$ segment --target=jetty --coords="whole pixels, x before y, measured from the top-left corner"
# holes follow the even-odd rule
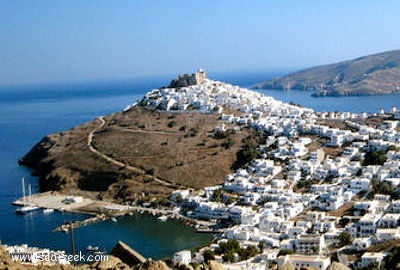
[[[76,221],[71,223],[67,223],[55,228],[54,231],[58,231],[67,232],[71,229],[71,225],[74,228],[82,227],[99,221],[103,221],[107,219],[107,218],[104,214],[100,214],[93,217],[91,217],[81,221]]]

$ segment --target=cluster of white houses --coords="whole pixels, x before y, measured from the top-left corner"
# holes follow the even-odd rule
[[[259,147],[261,158],[255,160],[249,165],[226,177],[225,183],[219,186],[205,188],[202,192],[176,191],[174,197],[180,195],[184,200],[184,206],[191,210],[186,214],[194,218],[236,221],[236,225],[227,229],[224,235],[225,239],[237,239],[244,246],[262,241],[268,249],[268,260],[275,260],[279,266],[290,261],[298,270],[302,266],[309,266],[319,269],[326,269],[330,263],[331,247],[339,242],[339,237],[345,230],[355,239],[348,248],[358,251],[364,251],[370,246],[376,243],[400,238],[400,201],[392,200],[389,195],[377,194],[373,197],[361,196],[369,193],[373,181],[386,183],[395,190],[400,186],[400,153],[395,150],[387,151],[387,159],[383,165],[362,166],[361,161],[369,150],[387,150],[389,146],[400,146],[399,124],[396,119],[400,114],[395,107],[389,112],[394,120],[382,121],[381,126],[372,127],[364,124],[361,120],[367,118],[368,114],[340,113],[316,113],[310,109],[284,103],[258,93],[227,84],[206,79],[202,84],[179,88],[165,88],[152,90],[140,101],[141,105],[154,109],[182,111],[195,109],[205,113],[221,113],[221,125],[215,129],[224,131],[225,124],[241,126],[246,125],[269,134],[265,143]],[[385,256],[384,253],[370,253],[366,252],[358,262],[358,266],[367,266],[373,263],[380,263]],[[345,224],[340,222],[343,217],[329,215],[327,211],[337,210],[345,204],[354,204]],[[316,140],[323,141],[326,147],[343,149],[338,155],[332,156],[324,153],[323,148],[310,150],[310,145]],[[350,129],[345,130],[320,124],[325,119],[342,119]],[[224,190],[222,201],[213,201],[213,193],[220,188]],[[311,181],[310,189],[297,191],[295,187],[305,181]],[[276,250],[291,250],[296,254],[277,257]],[[224,108],[234,109],[239,115],[224,114]],[[360,201],[353,200],[357,194]],[[233,196],[235,200],[228,200]]]

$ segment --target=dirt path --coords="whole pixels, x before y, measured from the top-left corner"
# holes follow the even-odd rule
[[[96,132],[102,128],[103,128],[106,122],[103,116],[101,116],[97,119],[101,122],[99,126],[94,129],[88,134],[87,141],[87,145],[90,151],[95,154],[109,162],[117,166],[122,167],[129,170],[139,174],[142,174],[150,177],[160,184],[171,188],[176,188],[176,185],[166,180],[161,179],[148,174],[145,170],[142,169],[122,162],[112,158],[103,153],[96,149],[93,145],[93,140],[95,132]],[[148,134],[148,131],[125,129],[122,130],[133,132],[147,132]],[[161,132],[157,132],[161,134],[173,134],[171,133]],[[153,133],[157,133],[155,130],[154,132],[150,132]]]

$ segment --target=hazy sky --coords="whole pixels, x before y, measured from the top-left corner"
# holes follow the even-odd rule
[[[170,0],[102,1],[98,0],[66,1],[45,0],[37,1],[16,1],[0,0],[0,85],[130,78],[144,75],[192,72],[201,67],[211,71],[272,70],[279,68],[299,68],[335,62],[369,54],[400,48],[400,1],[338,0],[333,1],[313,0],[242,0],[218,0],[178,1]]]

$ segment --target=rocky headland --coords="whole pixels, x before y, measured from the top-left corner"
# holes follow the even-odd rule
[[[259,83],[253,88],[258,89],[300,90],[312,91],[314,96],[337,96],[360,95],[365,95],[386,94],[400,92],[400,50],[395,50],[358,58],[333,64],[314,67],[302,70],[277,78],[264,82]]]
[[[197,80],[187,80],[188,76],[179,78],[172,83],[182,82],[194,84],[184,87],[159,88],[151,91],[141,100],[123,111],[84,123],[69,130],[47,135],[19,160],[20,164],[32,168],[40,178],[40,191],[54,190],[104,199],[123,201],[154,201],[167,196],[174,190],[181,188],[197,189],[223,183],[227,174],[242,166],[246,161],[243,157],[243,152],[250,141],[256,141],[261,139],[258,134],[245,123],[242,128],[234,128],[236,125],[221,121],[222,110],[238,120],[243,113],[238,103],[243,90],[238,87],[205,79],[199,80],[197,74]],[[177,105],[180,98],[188,101],[178,109]]]

